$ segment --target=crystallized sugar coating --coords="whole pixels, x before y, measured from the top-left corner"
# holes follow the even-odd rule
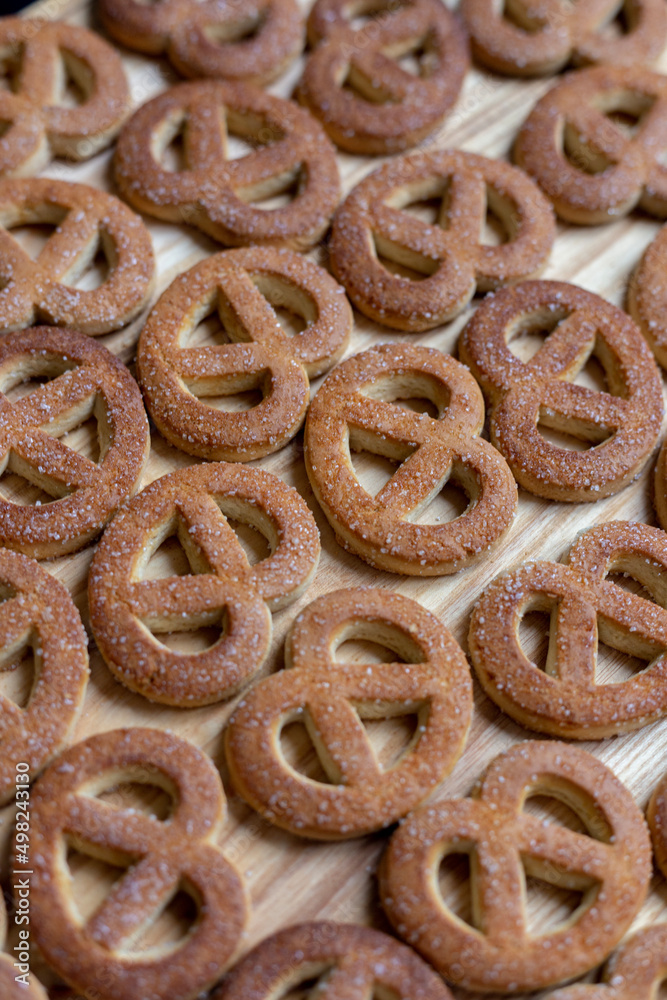
[[[119,512],[100,542],[89,573],[89,600],[91,625],[98,647],[113,674],[126,686],[152,700],[189,708],[227,698],[244,686],[266,659],[271,637],[271,612],[294,601],[313,580],[320,554],[319,535],[312,514],[298,493],[269,472],[221,463],[208,463],[179,470],[151,483]],[[191,575],[144,580],[144,569],[161,542],[176,533],[192,566]],[[213,625],[225,625],[219,640],[205,652],[188,653],[171,650],[151,633],[185,631]],[[226,517],[254,526],[268,541],[272,554],[252,567]]]
[[[238,950],[249,907],[242,879],[215,844],[226,817],[226,802],[220,776],[207,755],[186,740],[158,729],[117,729],[81,741],[56,760],[32,789],[30,807],[30,922],[31,938],[54,971],[84,995],[95,995],[102,1000],[193,1000],[216,983]],[[63,856],[72,842],[82,851],[113,865],[128,867],[100,906],[85,920],[79,916]],[[136,938],[151,927],[180,888],[192,897],[198,916],[179,942],[136,951]],[[117,809],[96,796],[125,781],[161,787],[172,799],[171,815],[164,821],[135,809]]]
[[[544,267],[556,233],[552,208],[533,181],[514,166],[466,152],[440,150],[391,160],[363,179],[336,212],[331,239],[331,260],[333,270],[358,308],[380,324],[411,332],[429,329],[453,318],[465,308],[476,290],[483,292],[538,275]],[[442,200],[437,224],[428,225],[402,209],[407,203],[439,196]],[[503,223],[508,239],[496,247],[480,242],[488,207]],[[385,258],[428,275],[416,282],[391,272],[378,260],[378,250]]]
[[[319,839],[343,839],[363,835],[390,825],[424,800],[451,771],[464,748],[472,711],[472,686],[466,659],[457,643],[436,618],[411,599],[383,590],[359,588],[333,592],[315,600],[296,620],[286,643],[286,669],[261,681],[244,696],[226,729],[225,746],[230,777],[242,796],[269,821],[296,834]],[[390,768],[381,768],[361,718],[386,718],[413,712],[418,713],[418,732],[405,753]],[[280,744],[282,728],[297,719],[305,723],[330,783],[316,782],[296,772],[284,759]],[[407,661],[369,665],[337,661],[336,648],[350,637],[383,643]]]
[[[650,843],[644,818],[628,791],[608,768],[587,752],[560,742],[529,741],[516,745],[493,761],[471,798],[451,800],[423,806],[408,817],[393,835],[381,863],[379,888],[382,904],[394,928],[445,977],[467,989],[506,992],[527,992],[545,988],[582,975],[602,962],[627,931],[645,899],[652,871]],[[528,932],[525,908],[525,873],[564,888],[584,891],[582,903],[569,920],[535,935]],[[469,926],[451,912],[437,889],[439,865],[444,854],[474,852],[475,877],[472,882],[474,926]],[[527,795],[546,796],[564,802],[585,824],[587,836],[522,811]]]
[[[316,497],[336,533],[339,543],[374,566],[393,572],[422,576],[452,573],[474,562],[498,543],[512,524],[517,505],[516,485],[505,462],[494,448],[478,437],[485,420],[481,391],[467,370],[453,358],[434,349],[406,344],[384,344],[352,357],[337,367],[326,379],[309,408],[305,430],[306,468]],[[402,463],[380,492],[373,498],[359,483],[350,459],[350,447],[368,450]],[[461,485],[471,501],[466,512],[445,524],[414,524],[413,520],[441,490],[450,477]],[[437,407],[438,417],[408,411],[395,403],[401,398],[427,397]]]
[[[0,472],[9,469],[58,499],[42,505],[18,505],[0,497],[0,544],[40,559],[79,550],[98,534],[117,508],[137,488],[149,450],[148,423],[138,387],[125,366],[103,346],[72,330],[50,327],[35,327],[0,338]],[[59,438],[94,414],[98,423],[100,457],[97,463],[63,444]],[[51,380],[13,404],[1,393],[29,378],[49,375]]]
[[[654,1000],[660,987],[667,975],[667,924],[660,923],[643,928],[627,939],[607,963],[600,984],[578,985],[567,987],[552,994],[549,1000]]]
[[[151,416],[165,438],[183,451],[210,460],[249,461],[281,449],[298,432],[310,401],[309,378],[330,369],[345,351],[352,327],[352,312],[342,289],[323,269],[289,250],[254,247],[228,251],[210,257],[178,277],[160,298],[141,333],[137,359],[138,375]],[[233,343],[195,348],[188,346],[188,338],[203,318],[217,310]],[[206,398],[254,388],[262,391],[262,401],[250,410],[230,412],[207,405]],[[282,329],[271,303],[285,306],[307,321],[306,330],[290,338]]]

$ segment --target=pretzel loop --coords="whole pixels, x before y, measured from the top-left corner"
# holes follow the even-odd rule
[[[311,12],[308,23],[308,36],[315,49],[307,62],[298,93],[299,99],[310,108],[337,145],[348,151],[368,155],[396,152],[414,145],[429,134],[443,119],[457,99],[469,61],[466,36],[455,15],[434,0],[412,0],[398,6],[387,0],[350,4],[340,0],[318,0]],[[419,75],[415,75],[400,66],[398,59],[415,53],[421,62]],[[368,12],[374,19],[357,30],[351,26],[352,17]],[[357,91],[342,86],[347,80]]]
[[[95,988],[104,1000],[134,1000],[151,995],[193,998],[217,980],[237,948],[248,908],[241,877],[214,844],[227,812],[220,778],[207,756],[186,741],[155,729],[126,729],[95,736],[73,747],[53,764],[34,788],[31,801],[31,848],[34,854],[31,882],[31,926],[36,940],[46,959],[66,981],[81,991]],[[90,855],[129,867],[87,922],[74,918],[64,867],[64,855],[68,843]],[[195,901],[200,915],[186,937],[169,949],[135,950],[136,939],[157,918],[179,889],[186,891]],[[173,803],[171,816],[164,822],[133,809],[117,809],[95,797],[124,780],[159,786],[169,794]]]
[[[562,743],[532,741],[516,746],[494,760],[472,799],[444,801],[418,809],[394,834],[381,864],[380,889],[383,905],[393,925],[446,977],[468,989],[519,992],[541,989],[581,975],[601,962],[623,935],[643,903],[651,873],[650,847],[643,817],[626,789],[602,763],[580,749]],[[527,931],[524,904],[524,871],[550,883],[585,892],[576,913],[554,929],[533,937]],[[471,854],[474,925],[470,927],[451,912],[437,889],[437,870],[444,855],[462,853]],[[524,802],[532,795],[545,795],[562,801],[577,813],[587,829],[587,835],[550,823],[523,811]]]
[[[539,274],[548,256],[555,233],[550,205],[529,178],[509,165],[464,152],[438,151],[405,157],[386,164],[364,179],[348,197],[336,214],[331,241],[332,268],[357,306],[376,321],[401,330],[422,331],[454,318],[466,305],[476,291],[486,291]],[[507,231],[508,240],[496,247],[480,242],[488,209],[493,209]],[[429,198],[442,199],[437,221],[429,226],[405,210],[412,202]],[[421,272],[425,277],[418,282],[392,273],[378,260],[378,253],[395,262]]]
[[[39,19],[3,18],[0,24],[0,70],[12,67],[18,83],[14,91],[0,89],[0,121],[8,123],[0,148],[0,175],[32,175],[43,169],[54,155],[80,160],[86,159],[108,145],[118,132],[130,106],[129,89],[120,56],[94,32],[68,24]],[[74,108],[59,106],[66,72],[70,74],[84,92],[83,102]]]
[[[90,569],[89,590],[91,624],[99,649],[112,672],[124,684],[154,701],[188,707],[213,702],[233,695],[260,668],[268,652],[271,635],[271,620],[267,604],[273,611],[295,600],[313,579],[319,556],[319,539],[314,520],[301,496],[274,476],[260,470],[210,463],[177,471],[154,482],[123,509],[103,537]],[[153,553],[173,534],[179,538],[192,569],[187,576],[145,579],[146,568]],[[206,626],[223,626],[221,637],[209,648],[193,654],[171,650],[150,633],[193,630]],[[251,525],[266,537],[272,554],[252,567],[226,517]]]
[[[659,432],[663,408],[660,377],[646,345],[633,323],[618,309],[593,294],[562,282],[529,282],[500,292],[482,304],[463,332],[459,346],[460,357],[476,377],[490,403],[490,433],[493,444],[503,453],[518,483],[536,495],[559,500],[593,501],[618,491],[637,476],[650,456]],[[546,341],[529,362],[523,362],[510,350],[509,343],[524,332],[547,331]],[[609,390],[598,392],[573,382],[590,357],[594,355],[603,367]],[[548,441],[540,427],[567,433],[593,445],[586,451],[574,451]]]
[[[552,994],[552,1000],[652,1000],[667,977],[667,926],[663,923],[643,928],[626,940],[606,965],[602,982],[598,984],[567,987]]]
[[[389,825],[425,798],[454,765],[465,743],[471,712],[471,691],[465,658],[448,632],[414,601],[384,592],[361,589],[334,592],[316,600],[297,618],[286,647],[286,669],[255,686],[237,707],[226,733],[226,753],[233,782],[247,801],[270,821],[293,832],[318,839],[337,839],[357,836]],[[365,718],[384,718],[408,712],[419,714],[419,732],[395,765],[382,768],[361,720]],[[279,742],[283,727],[296,719],[304,721],[331,784],[318,783],[297,773],[285,760]],[[372,639],[386,644],[406,661],[374,665],[343,663],[335,659],[336,648],[349,637]]]
[[[306,467],[313,490],[341,544],[377,567],[412,575],[434,575],[456,572],[498,541],[511,524],[516,506],[516,489],[506,465],[488,444],[477,437],[485,420],[481,396],[475,382],[457,361],[432,349],[406,345],[381,345],[345,361],[328,377],[310,406],[305,431]],[[350,461],[350,447],[368,450],[403,463],[374,498],[360,485]],[[471,502],[466,512],[445,525],[413,523],[451,477],[463,487]],[[438,409],[438,419],[404,410],[396,400],[426,396]]]
[[[213,256],[179,277],[158,302],[142,332],[138,352],[138,373],[150,413],[163,435],[183,451],[211,460],[248,461],[270,453],[287,444],[302,424],[310,399],[308,379],[329,369],[345,350],[352,324],[352,314],[342,290],[322,269],[292,252],[250,247]],[[232,343],[201,347],[189,347],[189,338],[203,317],[217,310]],[[263,400],[249,411],[230,412],[206,404],[206,398],[249,389],[260,389]],[[308,322],[303,332],[290,337],[282,330],[272,304],[285,306]]]
[[[227,246],[261,243],[305,249],[324,235],[339,196],[339,182],[334,151],[320,127],[302,108],[248,86],[217,81],[201,81],[176,85],[140,107],[124,129],[117,144],[115,163],[116,180],[123,197],[137,209],[166,220],[194,224]],[[161,164],[160,157],[175,136],[182,131],[186,169],[170,171]],[[226,129],[247,139],[258,147],[240,159],[226,160]],[[269,211],[252,204],[293,189],[295,194],[289,204]]]
[[[570,74],[555,86],[538,102],[521,129],[515,147],[516,162],[535,178],[562,218],[575,223],[596,224],[614,221],[638,206],[659,217],[667,217],[667,170],[661,160],[667,145],[667,82],[662,75],[634,66],[630,67],[597,67]],[[622,112],[638,118],[635,135],[626,135],[609,116],[614,112]]]

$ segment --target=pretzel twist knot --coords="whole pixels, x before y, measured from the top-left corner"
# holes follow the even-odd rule
[[[644,818],[627,790],[606,766],[583,750],[558,742],[528,741],[496,758],[470,798],[439,802],[416,810],[394,834],[381,863],[380,894],[392,925],[446,978],[472,990],[519,992],[538,990],[581,975],[602,962],[627,930],[644,901],[651,873],[650,844]],[[584,892],[582,903],[568,920],[538,936],[528,934],[525,907],[525,873],[561,887]],[[444,855],[462,853],[471,855],[474,926],[466,925],[449,909],[437,889],[437,871]],[[523,811],[525,800],[535,794],[561,800],[580,817],[588,833],[579,833]]]
[[[172,63],[182,75],[193,78],[212,77],[250,82],[260,85],[268,84],[276,78],[302,50],[305,34],[299,6],[294,0],[251,0],[240,5],[229,0],[164,0],[158,5],[147,6],[135,0],[100,0],[99,11],[102,22],[111,36],[122,44],[139,51],[154,54],[166,53]]]
[[[310,108],[337,145],[346,151],[368,155],[394,153],[415,145],[433,131],[455,104],[469,65],[467,38],[458,18],[437,0],[411,0],[399,5],[390,0],[382,0],[378,3],[352,5],[342,0],[317,0],[308,19],[308,37],[315,49],[307,61],[298,93],[299,99]],[[421,63],[418,76],[400,66],[400,57],[415,54]],[[372,19],[357,30],[351,24],[352,18],[362,11],[371,13]]]
[[[71,985],[83,992],[95,990],[102,1000],[144,1000],[148,997],[190,1000],[214,984],[232,959],[240,942],[248,906],[241,877],[215,844],[226,815],[226,803],[219,775],[209,758],[190,743],[171,734],[153,729],[121,729],[94,736],[68,750],[48,769],[33,789],[31,800],[31,841],[32,863],[30,911],[32,933],[47,962]],[[99,907],[85,922],[75,915],[69,881],[63,869],[63,855],[69,842],[85,853],[128,868]],[[141,951],[133,949],[134,939],[158,918],[179,888],[194,900],[199,915],[188,934],[174,947]],[[172,813],[165,822],[135,809],[117,809],[96,797],[124,780],[160,787],[172,798]]]
[[[286,669],[262,681],[246,694],[234,713],[226,733],[226,751],[231,778],[243,797],[270,821],[293,832],[318,839],[338,839],[359,836],[391,824],[424,799],[453,768],[464,747],[472,710],[472,692],[468,667],[462,651],[446,629],[417,603],[396,594],[362,588],[335,592],[315,600],[297,619],[286,644]],[[418,734],[395,764],[383,770],[362,722],[362,718],[386,718],[408,712],[419,713]],[[279,742],[283,727],[298,719],[305,724],[331,784],[318,783],[297,773],[285,760]],[[348,638],[365,638],[388,646],[406,661],[376,665],[337,662],[335,649]]]
[[[262,941],[232,971],[210,1000],[271,1000],[285,995],[281,990],[289,990],[304,981],[318,977],[318,995],[324,1000],[367,1000],[376,990],[398,1000],[452,1000],[452,995],[440,978],[411,950],[389,936],[367,927],[323,921],[291,926]]]
[[[336,213],[331,240],[332,268],[359,309],[376,321],[395,328],[420,332],[452,319],[465,307],[476,291],[487,291],[539,274],[549,254],[555,234],[554,216],[549,203],[529,177],[507,164],[464,152],[436,151],[393,160],[369,175],[354,189]],[[509,240],[496,247],[480,243],[488,209],[501,219]],[[443,199],[436,224],[427,224],[405,210],[411,203],[428,198]],[[378,252],[388,259],[427,275],[417,282],[392,273],[378,260]]]
[[[91,624],[99,648],[110,669],[122,683],[154,701],[186,707],[210,703],[233,695],[262,666],[268,652],[271,636],[270,612],[291,603],[306,589],[314,576],[320,552],[319,537],[312,514],[298,493],[271,474],[258,469],[211,463],[182,469],[153,482],[121,510],[101,540],[88,577]],[[190,563],[191,574],[160,579],[144,579],[148,561],[164,540],[176,534]],[[210,648],[198,653],[172,651],[151,633],[194,630],[206,626],[225,626],[220,638]],[[268,541],[272,554],[251,567],[227,516],[256,528]]]
[[[663,49],[667,35],[667,12],[660,0],[639,0],[631,6],[624,0],[583,0],[572,6],[559,0],[516,0],[511,4],[510,17],[491,0],[463,0],[461,12],[471,36],[472,49],[476,59],[496,71],[517,76],[545,75],[557,72],[571,62],[578,64],[608,63],[617,66],[648,63],[657,59]],[[629,11],[628,31],[618,37],[609,37],[603,30],[619,12]]]
[[[569,565],[545,562],[529,563],[494,580],[475,607],[470,624],[469,649],[477,677],[490,698],[519,723],[533,729],[570,738],[591,739],[600,738],[638,728],[667,715],[667,535],[658,529],[635,523],[613,522],[590,529],[581,535],[570,551]],[[535,609],[551,611],[551,638],[546,673],[528,659],[521,647],[518,630],[523,615]],[[652,661],[646,670],[622,682],[596,684],[597,636],[614,648]],[[608,573],[627,572],[647,587],[657,603],[631,593],[605,578]]]
[[[657,440],[663,413],[662,387],[659,373],[644,339],[625,313],[596,295],[562,282],[537,281],[502,290],[482,303],[462,333],[458,354],[479,382],[490,405],[490,439],[506,459],[519,485],[539,496],[566,501],[593,501],[621,490],[641,472]],[[521,361],[509,347],[510,342],[524,333],[547,332],[545,343],[528,362]],[[601,392],[573,382],[593,355],[602,364],[607,387]],[[539,428],[553,429],[590,443],[588,450],[575,451],[548,441]]]
[[[258,243],[307,249],[325,233],[339,197],[340,189],[334,149],[318,123],[303,108],[243,84],[214,81],[198,81],[174,86],[139,108],[122,131],[115,153],[115,175],[122,197],[140,211],[168,221],[195,225],[225,245]],[[173,139],[182,132],[185,169],[169,170],[159,160]],[[242,136],[258,147],[239,159],[227,159],[227,130]],[[288,191],[295,191],[289,204],[273,209],[258,208],[252,204]]]
[[[378,568],[410,575],[439,575],[458,571],[496,544],[511,526],[517,503],[516,486],[504,461],[488,443],[478,437],[484,422],[483,400],[477,385],[465,368],[448,355],[416,345],[386,345],[375,347],[344,362],[329,375],[310,406],[305,431],[306,467],[311,484],[340,544]],[[360,485],[350,460],[349,448],[368,450],[402,463],[375,498]],[[445,524],[413,523],[451,477],[469,496],[469,508],[455,520]],[[424,397],[434,403],[439,417],[405,410],[396,400]]]
[[[149,449],[149,428],[138,387],[123,364],[101,345],[73,331],[59,328],[35,327],[0,339],[0,472],[15,472],[56,499],[46,504],[22,505],[0,498],[0,544],[40,559],[79,550],[97,535],[121,503],[137,489]],[[100,454],[97,462],[68,446],[61,438],[92,416],[97,419]],[[52,380],[12,404],[4,394],[27,379],[46,376]]]
[[[46,179],[32,178],[0,181],[0,332],[6,333],[41,322],[62,326],[70,326],[82,333],[96,335],[118,329],[134,318],[147,303],[153,284],[155,262],[150,236],[141,219],[115,197],[87,186]],[[35,261],[11,235],[11,229],[17,225],[53,223],[57,227]],[[99,250],[103,251],[109,267],[105,280],[94,290],[82,290],[74,286]]]
[[[626,940],[606,965],[602,983],[567,987],[552,994],[550,1000],[653,1000],[658,994],[659,987],[667,978],[667,924],[662,923],[643,928]]]
[[[352,326],[352,313],[342,289],[322,268],[290,251],[253,247],[213,255],[176,279],[155,306],[141,334],[137,360],[139,377],[150,414],[163,435],[179,449],[210,460],[249,461],[282,448],[299,430],[310,402],[309,379],[331,368],[344,352]],[[211,346],[190,346],[188,340],[202,318],[216,310],[233,343]],[[262,401],[248,411],[230,412],[207,405],[206,398],[255,388],[262,390]],[[272,305],[283,305],[307,321],[307,329],[291,338],[283,331]]]
[[[538,102],[521,129],[515,145],[516,162],[535,178],[563,219],[580,224],[596,224],[610,222],[629,213],[636,205],[661,218],[667,217],[667,169],[662,161],[667,147],[667,77],[638,67],[613,67],[601,66],[570,73]],[[609,116],[617,111],[639,118],[636,134],[629,136]]]
[[[120,56],[94,32],[68,24],[41,19],[3,18],[0,22],[0,70],[9,67],[18,83],[14,89],[0,89],[0,121],[9,124],[0,141],[0,175],[24,176],[39,173],[55,155],[77,160],[86,159],[107,146],[119,131],[130,107],[130,91]],[[84,101],[75,107],[60,106],[67,73],[83,89]]]

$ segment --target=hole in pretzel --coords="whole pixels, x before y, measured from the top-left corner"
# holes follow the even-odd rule
[[[32,260],[37,260],[58,226],[65,218],[67,214],[65,209],[54,214],[53,221],[36,222],[27,222],[23,224],[12,225],[12,220],[5,217],[0,220],[4,228],[10,230],[12,237]]]
[[[220,22],[206,24],[203,28],[203,33],[207,39],[215,44],[237,43],[250,40],[257,37],[266,22],[268,14],[268,9],[263,11],[245,13],[239,8],[236,12],[237,16],[233,18],[227,18]]]
[[[126,780],[100,792],[96,797],[116,809],[143,813],[162,821],[167,820],[173,813],[174,802],[172,797],[163,787],[145,782]]]
[[[422,524],[433,524],[448,523],[463,515],[470,509],[472,501],[464,485],[455,480],[453,475],[448,482],[444,484],[436,495],[423,507],[409,515],[408,519],[411,523]]]
[[[598,640],[595,673],[595,683],[601,685],[622,683],[632,678],[647,667],[647,660],[627,654],[600,640]]]
[[[374,454],[366,450],[351,452],[350,458],[355,476],[363,489],[371,496],[376,496],[390,480],[396,471],[397,463],[381,455]]]
[[[404,714],[392,715],[390,719],[376,719],[365,717],[360,710],[360,717],[372,745],[381,768],[385,771],[397,765],[414,746],[420,733],[419,727],[422,722],[418,713],[408,712]]]
[[[164,950],[168,951],[182,943],[192,929],[198,918],[198,907],[192,895],[180,888],[174,896],[156,917],[132,943],[131,949],[132,953],[140,953],[155,949],[160,951]]]
[[[357,100],[364,101],[371,105],[382,105],[398,103],[398,98],[371,76],[367,75],[361,68],[351,60],[345,68],[344,72],[337,82],[343,92],[351,95]]]
[[[568,924],[573,918],[575,913],[584,906],[585,892],[565,888],[550,880],[546,881],[527,875],[525,881],[525,911],[526,929],[529,936],[536,937],[547,935]],[[553,879],[557,878],[558,874],[554,867]]]
[[[332,782],[323,766],[307,727],[302,720],[292,720],[282,727],[280,733],[280,748],[282,755],[288,766],[298,773],[315,782],[323,784],[331,784]]]
[[[540,411],[537,427],[544,439],[558,448],[565,450],[584,452],[602,444],[613,436],[613,431],[594,424],[589,425],[575,420],[569,420],[566,415],[556,414]]]
[[[15,651],[13,657],[0,659],[0,694],[14,703],[20,708],[24,708],[29,704],[31,696],[39,675],[39,659],[31,640],[22,649]]]
[[[94,91],[95,79],[92,67],[74,53],[62,47],[60,54],[63,66],[59,87],[53,105],[58,107],[75,108],[83,104]]]
[[[351,27],[356,31],[365,28],[373,22],[381,22],[397,11],[410,5],[408,0],[352,0],[343,7],[343,14],[347,19]]]
[[[640,10],[638,4],[632,0],[622,0],[609,11],[605,20],[598,28],[595,33],[606,39],[615,40],[634,31],[639,24],[640,16]]]
[[[537,669],[550,673],[548,666],[548,656],[550,648],[550,636],[552,609],[557,607],[556,601],[549,602],[545,597],[544,604],[550,604],[550,607],[529,607],[521,616],[518,633],[520,647],[526,657]]]
[[[502,17],[508,22],[528,34],[533,34],[538,33],[547,25],[548,21],[544,14],[541,15],[533,9],[523,0],[504,0],[502,8]]]
[[[472,844],[465,850],[453,850],[445,854],[441,859],[438,870],[438,887],[439,893],[447,909],[460,921],[470,926],[475,926],[472,904],[472,895],[470,891],[471,879],[471,870],[474,863],[475,850]]]
[[[96,857],[83,846],[70,842],[67,846],[67,853],[64,865],[69,876],[71,905],[75,910],[81,922],[86,922],[102,904],[114,887],[126,873],[127,864],[113,863],[109,860]]]
[[[16,92],[19,87],[21,70],[24,57],[25,46],[23,42],[16,44],[8,45],[0,55],[0,90],[7,90]]]

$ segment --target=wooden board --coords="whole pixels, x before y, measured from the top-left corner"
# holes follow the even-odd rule
[[[123,725],[145,725],[171,729],[205,749],[221,769],[229,795],[230,815],[224,838],[225,850],[246,875],[253,902],[245,950],[266,935],[296,920],[320,918],[363,922],[388,929],[377,904],[375,870],[388,834],[337,844],[310,843],[274,829],[230,792],[222,752],[222,734],[232,703],[184,711],[155,706],[114,682],[91,641],[91,679],[76,739]],[[273,647],[265,672],[281,668],[284,636],[298,611],[321,593],[362,584],[397,591],[421,602],[441,618],[465,649],[470,610],[478,595],[500,571],[531,558],[558,559],[565,554],[577,533],[588,526],[621,517],[656,523],[651,501],[652,462],[630,489],[596,504],[567,505],[543,501],[521,492],[518,516],[508,538],[493,556],[470,571],[439,579],[406,579],[377,571],[342,551],[315,502],[304,469],[302,435],[286,449],[255,464],[274,473],[299,490],[309,503],[321,531],[323,554],[315,584],[298,603],[274,616]],[[612,226],[583,229],[559,225],[557,241],[545,276],[574,282],[622,305],[628,276],[660,224],[637,214]],[[518,126],[551,81],[510,81],[472,70],[456,109],[427,146],[461,148],[495,157],[507,157]],[[583,745],[613,769],[643,808],[667,758],[667,721],[627,736]],[[500,713],[476,686],[474,718],[465,754],[434,798],[465,795],[482,769],[502,750],[532,735]],[[179,273],[221,247],[197,231],[147,220],[159,261],[158,295]],[[123,52],[137,106],[178,79],[165,61]],[[87,625],[86,578],[93,547],[79,554],[49,562],[46,567],[69,587]],[[109,151],[80,166],[54,162],[44,174],[113,190]],[[99,28],[86,0],[46,0],[28,12]],[[144,483],[193,462],[154,433]],[[558,891],[533,892],[530,897],[532,927],[542,929],[566,913],[569,901]],[[76,863],[76,902],[88,911],[105,887],[103,865]],[[458,334],[477,302],[452,324],[408,339],[455,353]],[[401,340],[401,336],[357,316],[350,354],[377,343]],[[339,162],[346,192],[382,160],[340,154]],[[663,879],[658,876],[636,925],[667,917],[667,890]],[[143,317],[123,331],[99,340],[130,364]],[[381,482],[389,467],[383,460],[361,455],[359,463],[366,484]],[[387,722],[375,728],[374,737],[390,752],[402,739],[401,727]],[[7,807],[0,818],[1,855],[7,877],[7,847],[12,811]],[[624,657],[606,651],[600,662],[600,677],[622,669]],[[300,62],[271,90],[288,97],[300,75]],[[311,257],[326,264],[327,246],[318,246]],[[466,885],[457,885],[451,890],[460,903],[465,898]],[[435,516],[452,516],[445,500]],[[72,446],[85,445],[83,434],[73,435]],[[471,1000],[472,995],[459,990],[456,997]],[[369,655],[360,643],[354,655]]]

